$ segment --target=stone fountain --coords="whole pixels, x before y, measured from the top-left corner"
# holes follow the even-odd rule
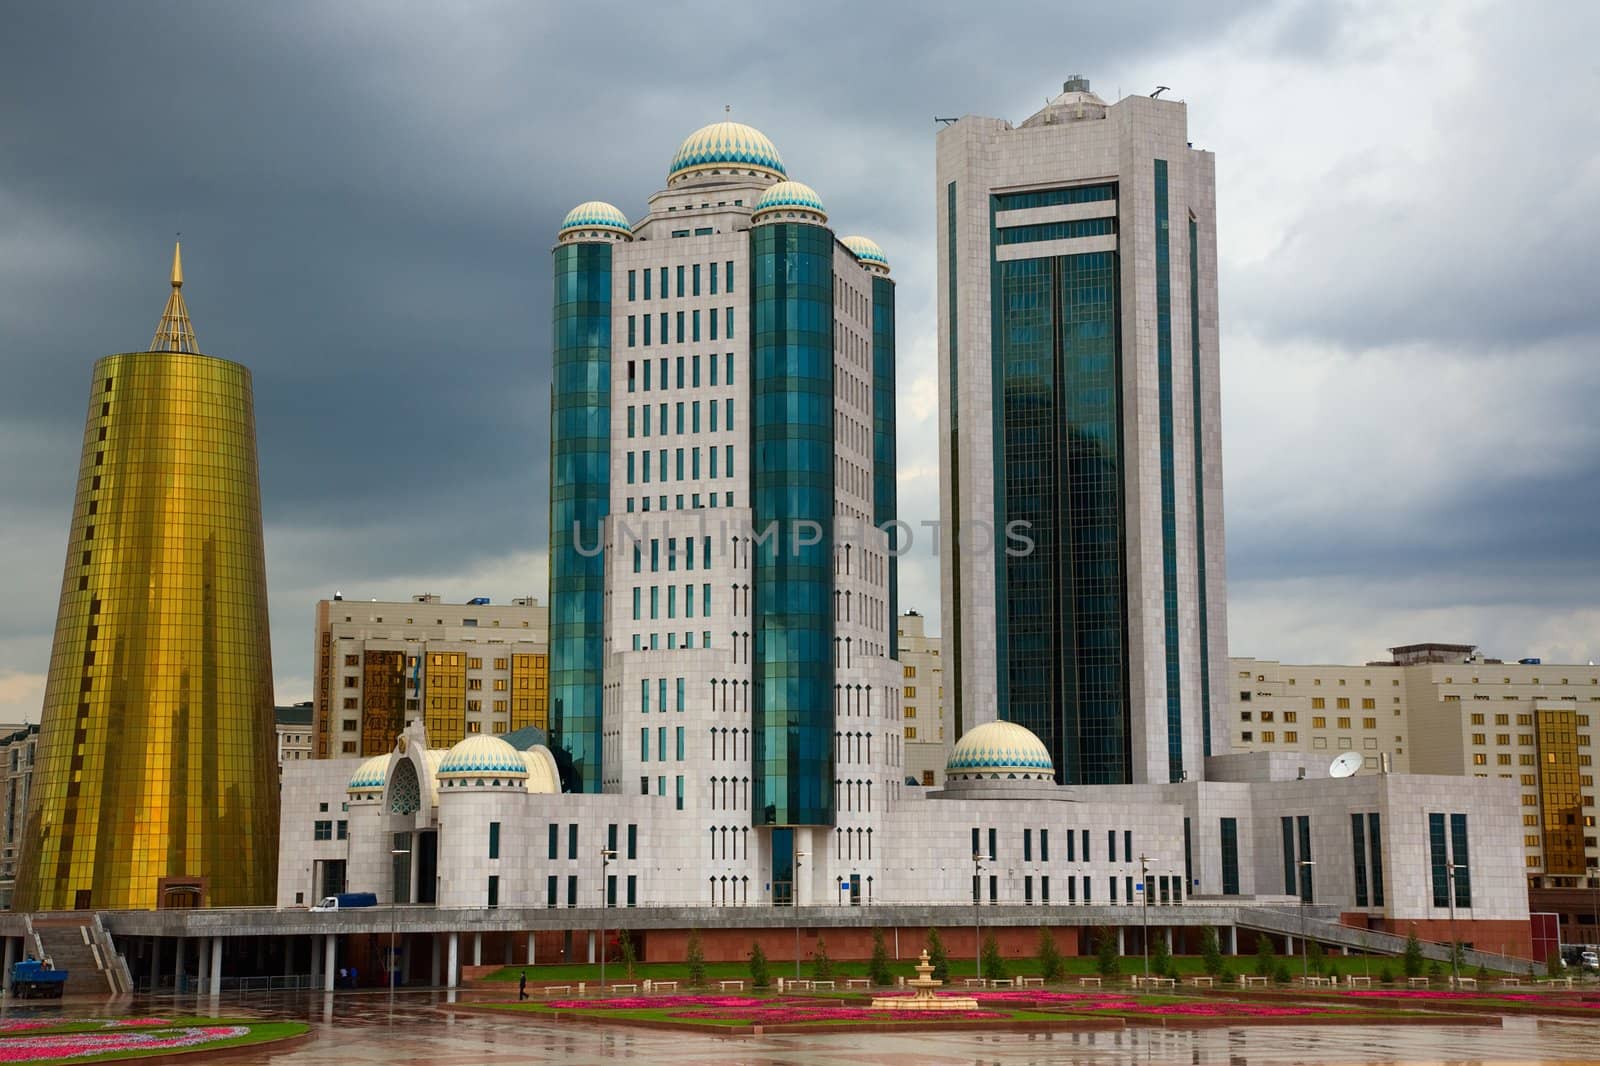
[[[944,983],[931,977],[934,968],[925,949],[921,954],[919,962],[914,968],[918,976],[907,984],[915,991],[911,997],[899,996],[875,997],[871,1004],[872,1009],[894,1010],[969,1011],[978,1009],[977,1001],[972,996],[936,996],[934,990]]]

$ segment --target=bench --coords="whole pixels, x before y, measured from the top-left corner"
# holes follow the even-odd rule
[[[1572,988],[1574,984],[1574,978],[1570,977],[1561,977],[1551,978],[1539,981],[1538,983],[1548,985],[1552,988],[1561,987]]]
[[[1085,976],[1079,978],[1079,984],[1081,988],[1092,987],[1098,988],[1102,986],[1102,978],[1098,976]]]
[[[1152,987],[1174,989],[1176,985],[1175,979],[1168,977],[1153,976],[1148,978],[1144,979],[1146,984]]]
[[[796,978],[785,981],[784,987],[788,989],[799,989],[810,990],[815,982],[805,979]]]
[[[743,991],[745,986],[745,981],[742,979],[730,979],[728,980],[720,980],[720,989],[725,992],[730,990]]]
[[[1477,987],[1477,981],[1475,977],[1465,976],[1463,977],[1454,977],[1451,981],[1452,985],[1458,989],[1463,988],[1470,988],[1475,990]]]
[[[847,989],[860,988],[871,988],[871,980],[868,978],[851,978],[846,980],[846,985]]]
[[[984,988],[986,981],[982,978],[965,978],[964,983],[965,987],[972,988]]]
[[[1308,987],[1325,987],[1330,984],[1331,978],[1318,975],[1309,975],[1303,978],[1303,983]]]
[[[825,989],[831,991],[835,990],[835,980],[814,980],[809,983],[810,990],[815,991]]]
[[[651,982],[646,982],[646,990],[658,992],[669,990],[675,993],[678,991],[679,982],[675,980],[658,980]]]
[[[546,985],[539,989],[540,993],[547,996],[555,993],[570,994],[572,990],[571,985]]]
[[[614,983],[610,986],[611,992],[618,993],[625,991],[637,994],[639,987],[637,983]]]
[[[1346,978],[1347,986],[1351,988],[1362,987],[1371,987],[1371,976],[1359,976],[1353,975]]]
[[[1502,987],[1520,987],[1522,983],[1521,979],[1517,977],[1501,977],[1498,982]]]
[[[1243,988],[1258,987],[1263,987],[1268,984],[1269,978],[1265,976],[1255,975],[1240,975],[1238,979],[1239,987]]]
[[[1430,986],[1430,979],[1426,977],[1409,977],[1407,980],[1409,987],[1418,988],[1416,987],[1426,988]]]
[[[1018,987],[1013,979],[1007,978],[1001,978],[999,979],[987,979],[987,986],[992,989]]]
[[[1025,976],[1017,978],[1018,987],[1044,987],[1044,977],[1030,977]]]
[[[1194,976],[1189,979],[1191,984],[1195,987],[1214,987],[1215,982],[1215,978],[1211,976]]]

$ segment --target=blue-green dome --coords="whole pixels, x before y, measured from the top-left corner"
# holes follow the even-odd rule
[[[386,753],[369,758],[361,764],[352,777],[346,791],[355,792],[382,790],[385,786],[390,754]]]
[[[442,779],[461,776],[493,774],[524,779],[529,771],[521,753],[496,736],[479,734],[470,736],[453,746],[439,765],[437,776]]]
[[[1009,722],[996,720],[975,727],[957,740],[947,764],[947,774],[995,778],[1029,778],[1054,776],[1053,762],[1048,750],[1040,739],[1025,727]]]
[[[724,121],[708,125],[692,133],[680,146],[669,167],[668,183],[696,172],[711,170],[754,170],[779,179],[786,177],[786,170],[775,145],[760,131],[741,123]]]
[[[631,235],[632,227],[624,213],[612,204],[601,201],[588,201],[577,206],[567,214],[560,228],[561,233],[579,229],[606,229],[619,231]]]
[[[886,271],[889,266],[887,258],[881,247],[877,243],[866,237],[857,235],[853,235],[840,238],[841,243],[845,245],[859,261],[881,265]]]

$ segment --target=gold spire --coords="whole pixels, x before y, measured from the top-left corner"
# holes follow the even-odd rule
[[[181,260],[181,243],[175,243],[171,280],[172,290],[149,350],[198,354],[195,336],[181,292],[183,282]]]

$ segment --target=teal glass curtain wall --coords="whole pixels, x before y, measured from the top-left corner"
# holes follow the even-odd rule
[[[1198,227],[1196,218],[1191,217],[1188,224],[1192,418],[1197,575],[1198,589],[1199,653],[1201,696],[1203,755],[1209,757],[1212,753],[1210,726],[1211,718],[1206,559],[1202,381],[1201,343],[1200,339]]]
[[[752,654],[753,800],[756,824],[781,826],[833,824],[834,623],[832,609],[832,544],[835,477],[833,352],[833,234],[821,226],[781,223],[752,228],[751,349],[752,439],[755,453],[750,476],[753,520],[758,536],[771,526],[777,534],[754,546],[752,557],[754,633]],[[804,545],[815,529],[821,531],[820,543]]]
[[[874,524],[880,528],[897,519],[897,496],[895,330],[895,284],[890,278],[875,275],[872,279],[872,324],[874,435]],[[898,659],[898,560],[894,551],[897,545],[897,532],[891,528],[887,566],[890,627],[889,634],[890,659]]]
[[[550,498],[550,732],[562,762],[570,761],[571,786],[586,792],[601,792],[604,559],[598,550],[609,499],[609,477],[612,247],[608,244],[566,243],[554,250],[554,288]]]
[[[1431,883],[1433,906],[1442,908],[1451,905],[1448,889],[1448,849],[1445,825],[1445,815],[1441,813],[1429,813]]]
[[[1183,776],[1183,752],[1176,546],[1174,431],[1173,414],[1170,232],[1168,194],[1168,166],[1166,160],[1154,160],[1155,266],[1163,576],[1163,599],[1165,642],[1167,737],[1170,782],[1178,782]]]
[[[1126,709],[1126,627],[1118,256],[1109,251],[1021,260],[991,259],[995,465],[996,607],[1001,714],[1034,732],[1050,749],[1061,783],[1110,784],[1129,781],[1129,736]],[[1025,555],[1007,555],[1004,531],[1011,522],[1026,522],[1035,547]],[[992,216],[1005,198],[991,199],[991,249],[1002,244]]]
[[[1363,813],[1355,812],[1350,814],[1352,841],[1352,850],[1356,906],[1364,907],[1369,905],[1365,835],[1365,817]]]
[[[1368,838],[1370,843],[1371,893],[1373,906],[1384,906],[1384,890],[1381,820],[1379,812],[1373,812],[1368,815]]]
[[[1220,842],[1222,866],[1222,895],[1236,895],[1240,894],[1237,818],[1221,818],[1220,823]]]

